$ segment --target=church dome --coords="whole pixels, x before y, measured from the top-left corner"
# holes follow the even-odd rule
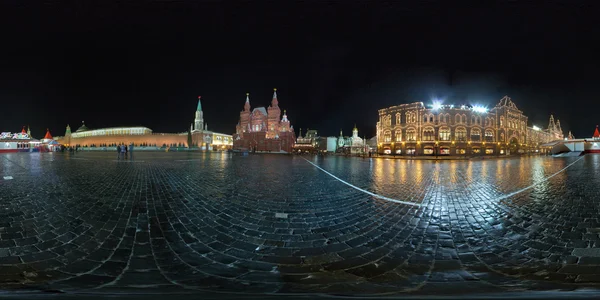
[[[77,132],[81,132],[89,130],[85,125],[83,121],[82,123],[82,127],[81,125],[76,131]]]

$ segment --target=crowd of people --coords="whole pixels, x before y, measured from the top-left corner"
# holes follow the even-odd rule
[[[124,160],[128,159],[133,160],[133,150],[134,146],[135,145],[131,144],[128,146],[124,144],[119,144],[121,145],[117,145],[117,154],[118,152],[117,160]]]

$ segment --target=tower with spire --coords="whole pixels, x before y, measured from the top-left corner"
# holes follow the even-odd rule
[[[547,130],[551,132],[554,132],[556,128],[556,126],[553,115],[552,114],[550,115],[549,124]]]
[[[195,113],[194,126],[194,131],[202,131],[204,128],[204,124],[202,108],[201,103],[201,96],[198,96],[198,100],[197,109]]]
[[[273,138],[278,135],[277,132],[281,128],[277,128],[279,124],[281,115],[281,111],[278,105],[277,93],[277,89],[274,87],[272,97],[271,104],[268,108],[267,113],[267,138]]]
[[[234,149],[246,149],[252,151],[266,151],[277,152],[282,151],[291,152],[295,142],[295,136],[286,111],[282,115],[278,100],[277,89],[273,89],[273,95],[268,107],[261,106],[252,108],[250,102],[249,93],[246,93],[246,100],[242,111],[240,111],[240,117],[236,127],[236,131],[233,138],[234,142]]]

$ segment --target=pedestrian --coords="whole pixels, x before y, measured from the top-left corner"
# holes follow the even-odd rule
[[[117,160],[120,160],[121,150],[119,145],[116,146],[117,150]]]
[[[125,151],[124,154],[126,160],[128,157],[128,149],[127,145],[123,144],[124,150]]]
[[[120,147],[120,151],[121,159],[124,159],[125,153],[125,148],[124,144],[121,144]]]
[[[134,147],[133,143],[130,143],[128,151],[129,153],[130,160],[133,160],[134,158],[133,151],[133,147]]]

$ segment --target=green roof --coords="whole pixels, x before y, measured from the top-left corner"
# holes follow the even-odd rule
[[[200,98],[198,101],[197,110],[198,111],[202,111],[201,102]]]

